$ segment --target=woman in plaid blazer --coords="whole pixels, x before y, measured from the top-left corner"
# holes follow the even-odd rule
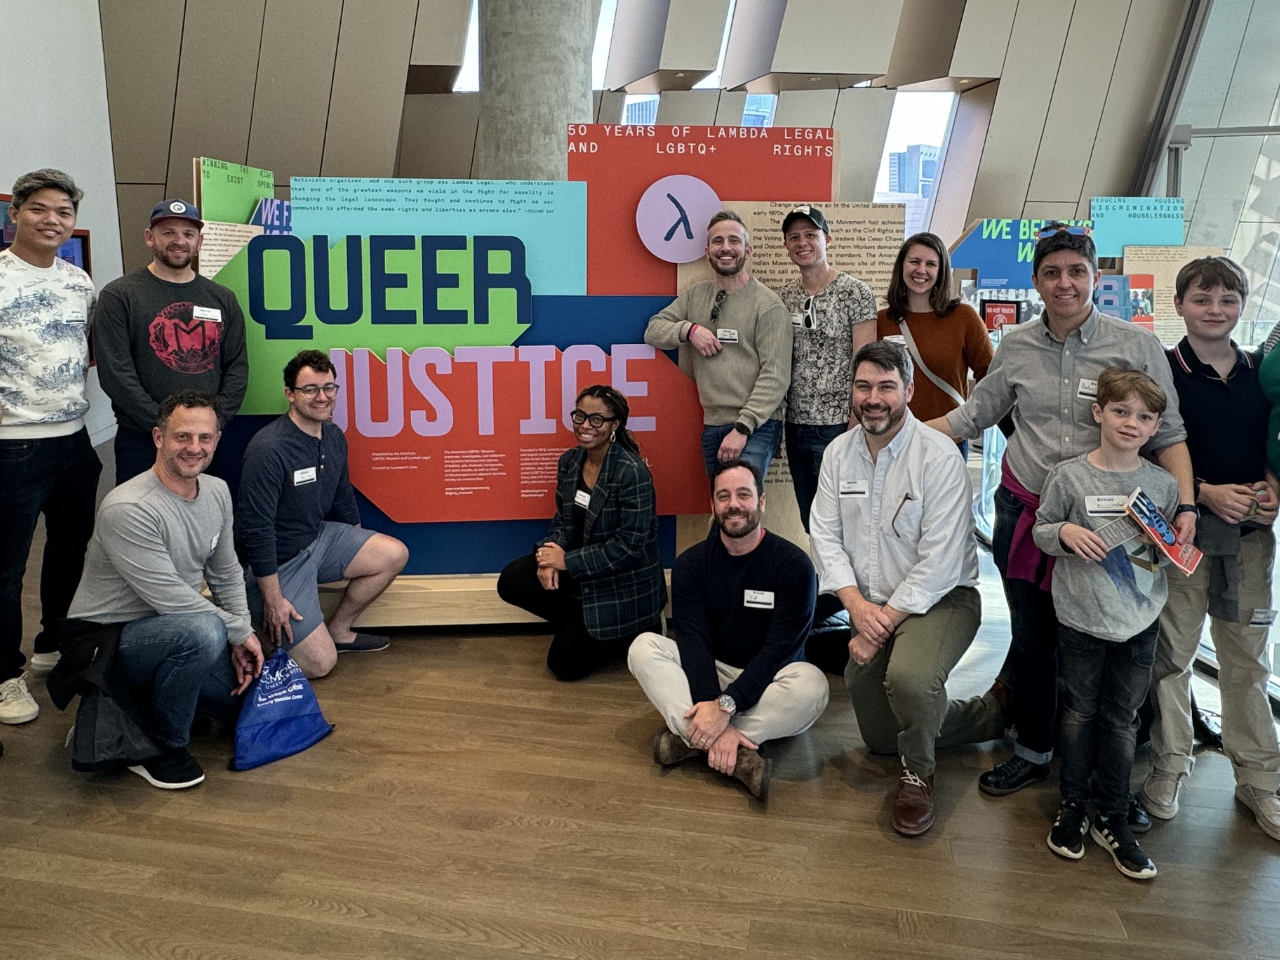
[[[546,665],[559,680],[578,680],[624,655],[633,638],[644,631],[661,632],[660,618],[668,596],[657,546],[657,522],[653,481],[633,435],[625,428],[630,409],[624,396],[609,386],[595,385],[582,390],[572,415],[577,446],[566,451],[559,460],[556,497],[557,511],[548,534],[532,554],[513,561],[500,574],[497,589],[502,599],[549,621],[555,630]]]

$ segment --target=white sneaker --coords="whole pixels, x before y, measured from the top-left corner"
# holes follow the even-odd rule
[[[29,659],[28,664],[32,673],[46,673],[52,670],[60,660],[61,654],[59,650],[47,653],[34,653]]]
[[[27,687],[24,675],[0,683],[0,722],[8,724],[22,724],[36,719],[40,711],[39,706]]]
[[[1269,792],[1251,785],[1237,785],[1235,792],[1236,798],[1252,811],[1259,826],[1267,835],[1280,842],[1280,795],[1274,792]]]
[[[1166,820],[1172,819],[1178,813],[1179,807],[1178,798],[1182,781],[1186,778],[1186,773],[1172,774],[1154,768],[1146,779],[1143,788],[1143,798],[1148,812],[1153,816]]]

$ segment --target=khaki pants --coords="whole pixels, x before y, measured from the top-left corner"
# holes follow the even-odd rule
[[[935,773],[935,748],[1002,738],[1005,726],[1002,712],[990,694],[965,700],[948,701],[945,685],[949,675],[973,641],[981,620],[981,600],[976,588],[956,586],[925,614],[908,616],[867,665],[859,665],[851,659],[844,675],[864,742],[873,753],[898,753],[907,769],[924,778]]]
[[[755,705],[734,715],[731,722],[744,737],[759,745],[771,740],[797,735],[812,726],[825,710],[829,697],[829,687],[825,674],[811,664],[801,661],[783,665]],[[688,721],[684,716],[693,703],[688,681],[681,665],[679,650],[675,641],[654,633],[643,633],[638,636],[629,649],[628,666],[649,699],[662,716],[669,730],[690,745],[686,737]],[[743,670],[717,661],[716,668],[722,690],[741,674]]]
[[[1266,660],[1267,626],[1249,626],[1254,610],[1271,608],[1271,584],[1275,538],[1270,527],[1243,536],[1240,542],[1239,573],[1239,620],[1236,624],[1211,617],[1210,629],[1219,665],[1224,750],[1233,765],[1237,783],[1275,792],[1280,781],[1280,753],[1266,690],[1270,670]],[[1154,767],[1170,774],[1189,774],[1194,764],[1190,693],[1191,665],[1196,655],[1209,602],[1210,558],[1205,558],[1189,578],[1171,568],[1168,574],[1168,601],[1160,617],[1161,634],[1152,677],[1156,718],[1151,730]]]

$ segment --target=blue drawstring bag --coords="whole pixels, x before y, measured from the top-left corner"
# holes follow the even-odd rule
[[[264,664],[260,675],[247,690],[235,732],[235,754],[228,767],[235,771],[245,771],[303,751],[328,735],[335,728],[325,720],[308,679],[284,649],[279,647]]]

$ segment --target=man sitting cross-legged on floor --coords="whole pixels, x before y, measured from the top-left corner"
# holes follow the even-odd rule
[[[100,506],[81,581],[70,606],[69,617],[90,624],[123,624],[113,666],[142,706],[147,735],[164,750],[160,756],[129,767],[157,788],[178,789],[194,786],[205,779],[201,767],[186,749],[197,705],[223,717],[234,716],[240,707],[235,699],[261,671],[264,655],[251,627],[242,574],[232,546],[232,505],[225,481],[201,474],[211,461],[220,435],[214,398],[210,394],[185,392],[169,396],[160,405],[158,426],[152,431],[158,450],[155,466],[111,490]],[[202,580],[208,584],[213,602],[201,594]]]
[[[796,546],[759,526],[765,503],[759,469],[744,460],[728,460],[717,464],[712,481],[715,523],[707,539],[680,554],[671,573],[675,640],[645,632],[630,645],[629,669],[667,723],[654,740],[654,761],[666,767],[704,752],[711,768],[742,781],[755,797],[766,800],[772,763],[757,752],[766,741],[796,735],[808,729],[826,709],[829,693],[826,677],[818,668],[804,661],[804,644],[811,628],[817,584],[810,559]]]
[[[308,349],[295,356],[284,368],[285,395],[290,409],[255,435],[246,449],[236,516],[236,546],[242,560],[247,561],[246,584],[250,609],[265,638],[284,646],[308,677],[323,677],[333,669],[338,653],[386,649],[388,637],[355,632],[354,620],[387,588],[407,562],[408,550],[399,540],[361,527],[355,496],[349,479],[345,436],[331,420],[338,391],[335,369],[325,353]],[[346,593],[326,626],[317,584],[347,579]]]
[[[977,588],[979,569],[971,513],[972,489],[964,461],[952,440],[918,421],[907,406],[913,395],[912,362],[904,348],[881,340],[864,346],[854,358],[853,403],[861,425],[833,440],[824,457],[811,517],[812,552],[823,592],[836,594],[849,614],[853,634],[845,677],[864,742],[873,753],[899,754],[902,768],[891,821],[898,833],[912,837],[927,832],[934,820],[935,747],[999,739],[1004,733],[1003,711],[992,695],[948,702],[946,680],[974,639],[981,620],[981,601]]]

